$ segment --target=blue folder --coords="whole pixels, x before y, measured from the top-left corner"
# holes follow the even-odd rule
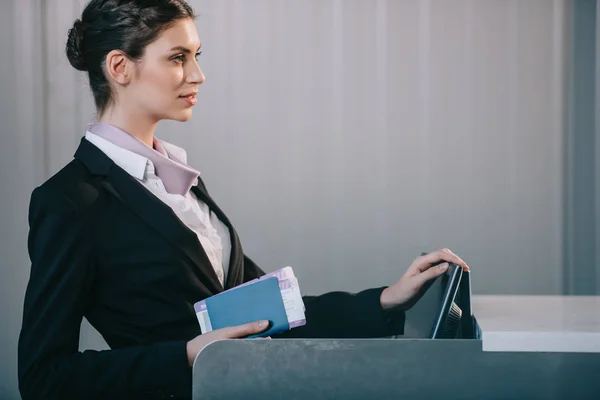
[[[289,325],[277,277],[265,278],[254,283],[221,293],[206,299],[206,306],[213,330],[261,320],[270,320],[270,325],[269,329],[261,333],[249,336],[249,338],[268,336],[289,330]]]

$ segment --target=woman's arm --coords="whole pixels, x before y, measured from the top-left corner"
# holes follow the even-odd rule
[[[170,398],[191,397],[191,373],[186,354],[186,342],[172,342],[114,350],[78,352],[81,321],[93,290],[94,267],[93,234],[87,223],[88,219],[87,213],[76,209],[74,205],[65,195],[42,186],[34,191],[31,198],[29,219],[30,229],[28,245],[31,262],[31,273],[25,297],[23,320],[18,349],[18,368],[19,386],[23,399],[103,399]]]
[[[383,311],[381,304],[381,294],[385,287],[364,290],[356,294],[345,292],[331,292],[318,296],[303,296],[306,309],[305,313],[307,322],[305,326],[298,327],[278,335],[272,337],[277,338],[364,338],[383,337],[402,334],[404,327],[404,311]],[[244,256],[244,282],[265,274],[249,257]]]

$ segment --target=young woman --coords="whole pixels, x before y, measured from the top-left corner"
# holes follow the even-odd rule
[[[92,0],[69,32],[66,48],[68,59],[77,70],[87,71],[97,110],[97,121],[88,126],[71,163],[31,193],[29,248],[32,267],[25,299],[23,323],[19,343],[19,382],[23,399],[112,399],[189,398],[191,394],[191,366],[198,352],[211,341],[226,338],[239,338],[265,330],[268,324],[262,321],[201,334],[193,306],[198,301],[265,274],[244,253],[231,221],[212,199],[195,169],[186,164],[186,151],[153,136],[157,123],[164,119],[186,121],[191,118],[198,88],[205,80],[197,62],[201,45],[194,21],[194,11],[182,0]],[[399,281],[388,287],[369,289],[356,294],[337,292],[305,298],[307,324],[277,337],[383,337],[403,332],[404,311],[414,303],[422,283],[443,273],[448,263],[432,266],[441,261],[457,263],[466,269],[465,262],[446,248],[416,259]],[[78,352],[80,326],[83,316],[103,335],[111,350]]]

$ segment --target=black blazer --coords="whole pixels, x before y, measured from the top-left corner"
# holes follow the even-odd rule
[[[92,144],[82,138],[73,161],[32,193],[30,206],[28,247],[32,265],[24,303],[23,324],[19,339],[18,356],[19,385],[23,399],[82,399],[191,398],[191,369],[187,362],[186,343],[201,333],[193,307],[194,303],[224,290],[196,236],[169,208]],[[379,299],[383,287],[354,294],[334,292],[315,297],[305,297],[307,325],[282,334],[277,337],[381,337],[402,333],[404,321],[404,313],[388,314],[381,309]],[[228,226],[231,233],[231,256],[225,290],[265,274],[262,270],[244,254],[238,237],[230,221],[208,194],[200,179],[192,191]],[[84,316],[101,333],[112,350],[78,352],[81,321]]]

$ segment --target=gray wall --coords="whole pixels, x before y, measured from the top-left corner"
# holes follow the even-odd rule
[[[567,105],[565,148],[565,168],[564,187],[565,203],[564,277],[563,282],[564,292],[570,294],[593,294],[600,293],[600,255],[596,237],[600,237],[600,207],[600,187],[597,150],[596,146],[600,143],[600,135],[597,131],[598,106],[596,82],[598,78],[596,62],[598,39],[596,22],[597,18],[597,0],[579,0],[574,3],[568,21],[572,25],[568,57],[572,61],[567,76]]]
[[[237,224],[248,253],[269,270],[288,264],[295,266],[307,291],[318,292],[334,289],[355,289],[394,281],[418,252],[448,245],[473,265],[476,293],[558,293],[562,287],[562,206],[564,74],[564,2],[534,1],[311,1],[298,2],[262,1],[199,1],[199,26],[205,45],[202,62],[207,78],[193,122],[187,125],[164,124],[159,132],[190,149],[192,162],[201,169],[211,190]],[[272,215],[267,224],[261,218]]]
[[[186,124],[164,122],[157,134],[188,149],[191,163],[201,170],[210,190],[237,226],[247,253],[268,271],[292,264],[306,294],[340,289],[353,290],[394,282],[419,252],[446,246],[460,254],[473,268],[475,293],[506,294],[559,294],[564,288],[566,201],[563,195],[566,168],[565,145],[569,17],[567,0],[412,0],[344,1],[340,0],[268,1],[197,0],[191,2],[202,15],[197,24],[205,46],[201,62],[208,80],[201,89],[193,120]],[[70,160],[87,122],[95,116],[84,76],[70,67],[63,53],[67,30],[80,12],[84,0],[5,0],[0,2],[0,47],[1,187],[0,296],[4,329],[0,331],[0,399],[16,398],[16,346],[29,267],[26,249],[27,211],[30,191]],[[104,342],[84,323],[82,347],[104,348]]]
[[[596,158],[595,171],[600,171],[600,38],[600,2],[596,0],[596,32],[595,36],[596,40],[596,56],[595,60],[596,66],[596,91],[595,102],[596,106],[595,113],[596,118],[595,129],[595,138],[596,136],[595,147],[596,151],[595,156]],[[596,173],[595,178],[595,191],[594,195],[597,200],[595,201],[596,207],[595,211],[596,233],[595,237],[596,247],[596,256],[595,260],[596,268],[596,292],[600,293],[600,173]]]
[[[41,85],[41,49],[39,45],[39,8],[36,1],[15,1],[1,0],[0,5],[0,138],[2,142],[0,149],[0,302],[0,369],[0,400],[18,399],[16,371],[18,333],[20,328],[23,297],[29,273],[29,260],[27,255],[26,238],[28,229],[27,222],[27,208],[31,189],[48,175],[43,167],[43,148],[42,144],[44,91]]]

